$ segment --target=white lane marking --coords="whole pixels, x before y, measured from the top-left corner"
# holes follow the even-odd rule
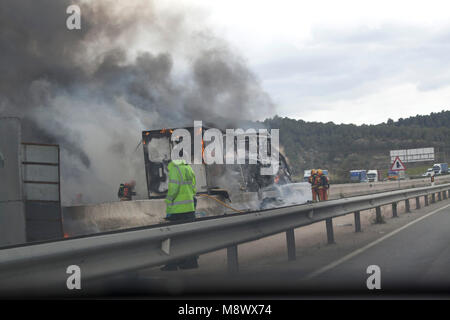
[[[449,207],[450,207],[450,204],[443,207],[430,212],[427,214],[399,228],[363,247],[354,251],[347,255],[323,267],[316,271],[311,273],[302,279],[306,280],[311,279],[331,269],[360,254],[379,243],[391,237],[399,232],[416,223]]]

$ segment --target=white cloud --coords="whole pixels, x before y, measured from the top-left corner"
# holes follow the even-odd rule
[[[209,24],[217,34],[224,37],[245,56],[251,67],[261,79],[262,84],[278,105],[278,114],[285,116],[296,117],[314,121],[329,121],[349,123],[376,123],[407,116],[441,110],[448,105],[450,78],[450,29],[449,22],[450,2],[441,0],[421,1],[386,1],[334,0],[303,1],[199,0],[173,0],[173,4],[194,6],[203,9]],[[349,117],[354,111],[358,110],[357,116]]]
[[[438,112],[444,109],[449,109],[450,93],[450,86],[444,87],[436,90],[423,92],[417,89],[414,84],[405,83],[387,88],[378,92],[359,97],[325,102],[327,108],[321,108],[319,102],[315,101],[320,106],[314,109],[314,107],[302,112],[301,118],[307,121],[315,121],[326,122],[331,121],[338,123],[374,124],[384,122],[389,118],[396,120],[419,114],[427,114],[433,112]],[[291,113],[291,117],[300,116]]]

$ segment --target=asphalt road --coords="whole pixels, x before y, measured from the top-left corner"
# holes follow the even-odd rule
[[[374,225],[369,228],[383,230],[375,237],[357,239],[357,235],[348,232],[348,237],[352,242],[346,242],[340,238],[341,244],[328,246],[324,249],[317,250],[315,256],[300,256],[296,261],[270,265],[264,270],[251,269],[243,270],[234,276],[222,273],[203,274],[199,272],[154,272],[138,274],[106,281],[101,287],[106,294],[121,295],[185,297],[189,296],[210,298],[219,296],[228,297],[258,297],[262,295],[272,297],[304,297],[320,295],[330,296],[351,295],[358,297],[365,294],[372,295],[394,295],[408,296],[416,294],[423,295],[434,295],[450,297],[450,201],[443,201],[423,209],[415,210],[410,216],[391,220],[384,225]],[[367,268],[372,265],[379,267],[380,289],[368,290],[367,281],[372,274],[367,273]],[[359,236],[367,236],[371,233],[367,230]]]
[[[315,272],[307,276],[308,280],[303,281],[305,286],[323,290],[334,290],[340,292],[356,290],[361,291],[367,290],[367,279],[372,275],[373,271],[368,272],[367,268],[372,265],[378,266],[381,292],[426,293],[450,293],[450,204],[440,209],[436,209],[418,219],[351,253],[327,265],[320,268]]]

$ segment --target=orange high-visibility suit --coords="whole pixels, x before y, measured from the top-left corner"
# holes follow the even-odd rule
[[[319,192],[319,196],[321,201],[325,201],[329,199],[328,198],[329,182],[328,177],[322,174],[320,174],[319,177],[320,181]]]
[[[320,183],[319,176],[316,174],[314,170],[311,171],[311,175],[308,179],[308,181],[311,185],[312,194],[312,198],[314,202],[319,200],[320,202],[319,188],[318,190]]]

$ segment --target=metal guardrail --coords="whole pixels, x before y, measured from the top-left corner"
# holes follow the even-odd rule
[[[288,259],[295,260],[295,244],[294,229],[322,221],[326,221],[328,243],[334,242],[332,218],[353,213],[355,217],[355,232],[361,231],[359,219],[360,211],[376,208],[377,223],[382,221],[381,206],[392,205],[393,216],[397,216],[397,203],[404,200],[406,204],[406,211],[410,211],[409,200],[415,198],[420,208],[420,197],[424,197],[427,206],[431,195],[431,202],[444,199],[449,197],[450,184],[394,191],[303,205],[299,205],[268,210],[241,215],[154,228],[101,235],[4,249],[0,251],[0,293],[19,293],[23,290],[41,290],[41,288],[53,288],[57,290],[66,290],[66,282],[70,274],[65,273],[70,265],[80,266],[82,280],[85,281],[125,272],[162,265],[178,259],[194,255],[199,255],[218,250],[227,248],[228,268],[232,272],[238,270],[238,258],[237,245],[266,237],[279,233],[286,232]]]

